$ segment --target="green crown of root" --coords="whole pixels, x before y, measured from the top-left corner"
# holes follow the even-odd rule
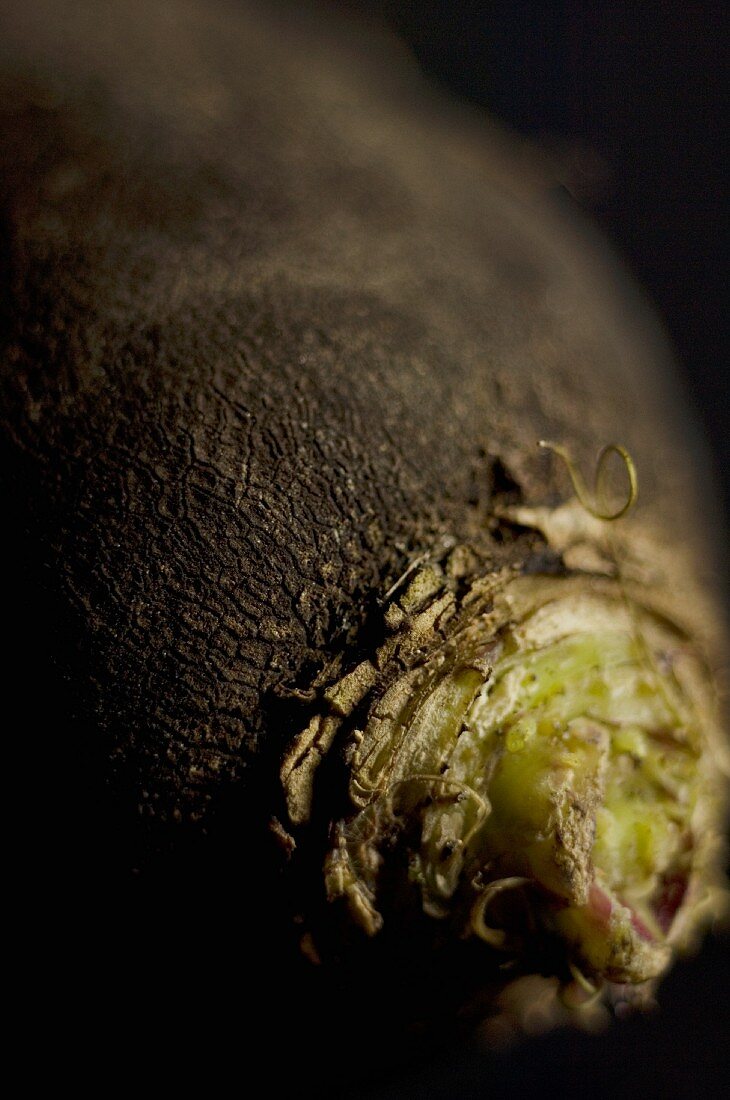
[[[464,574],[464,549],[418,571],[385,610],[386,639],[374,654],[323,691],[324,705],[291,748],[281,771],[292,825],[305,828],[318,794],[317,775],[321,759],[335,746],[347,767],[349,812],[332,821],[324,874],[328,899],[345,906],[353,923],[373,937],[404,898],[417,896],[424,920],[448,922],[459,936],[478,936],[492,953],[530,964],[549,939],[573,974],[616,983],[647,983],[658,976],[701,924],[706,900],[719,889],[718,852],[722,798],[712,747],[717,722],[704,666],[686,632],[627,594],[615,579],[578,573],[555,576],[526,575],[515,570]]]

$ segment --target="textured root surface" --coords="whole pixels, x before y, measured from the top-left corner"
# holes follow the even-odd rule
[[[380,597],[411,564],[447,539],[476,543],[485,570],[584,564],[586,551],[553,507],[570,491],[562,466],[535,446],[540,438],[566,442],[581,469],[591,470],[598,446],[620,438],[633,454],[642,478],[641,527],[674,559],[670,595],[681,592],[721,664],[720,634],[702,578],[713,570],[706,537],[711,491],[660,339],[600,244],[548,206],[539,183],[499,133],[425,89],[415,67],[377,34],[330,31],[287,6],[134,0],[76,3],[3,1],[0,64],[5,94],[0,119],[3,356],[0,472],[11,554],[13,661],[37,689],[17,689],[30,816],[39,814],[38,760],[54,764],[43,846],[61,858],[61,904],[81,940],[88,929],[155,967],[158,950],[168,986],[176,973],[238,961],[256,945],[271,974],[295,985],[298,963],[280,947],[296,890],[286,885],[287,839],[270,821],[272,807],[285,817],[276,774],[284,748],[316,708],[312,685],[371,649]],[[427,1002],[414,948],[412,1006]],[[664,569],[638,546],[628,566]],[[97,884],[107,876],[112,899],[100,904]]]

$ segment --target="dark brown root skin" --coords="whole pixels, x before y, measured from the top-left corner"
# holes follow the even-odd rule
[[[97,942],[112,985],[152,973],[169,990],[186,974],[244,967],[254,953],[272,987],[313,981],[290,926],[299,903],[270,819],[285,812],[276,774],[285,745],[301,724],[310,685],[332,659],[366,645],[375,601],[414,559],[446,537],[475,543],[495,567],[532,560],[539,569],[562,567],[538,532],[494,518],[499,506],[556,504],[570,492],[561,466],[535,446],[542,437],[567,443],[583,469],[591,470],[598,446],[618,438],[631,450],[642,479],[642,523],[668,546],[678,533],[697,582],[713,571],[708,536],[709,478],[659,335],[599,241],[547,203],[538,174],[517,161],[505,136],[425,89],[412,64],[384,38],[361,51],[311,18],[271,5],[109,3],[98,21],[90,4],[35,3],[29,10],[4,0],[0,72],[9,90],[0,119],[3,231],[8,260],[3,275],[2,503],[13,558],[10,625],[18,671],[32,669],[39,689],[16,700],[29,751],[21,775],[52,765],[39,867],[67,954]],[[413,1015],[426,996],[414,962],[406,1005],[381,1011],[384,1030]],[[447,1016],[463,994],[448,965],[432,1011]],[[379,983],[401,952],[387,948]],[[706,616],[708,638],[721,635]]]

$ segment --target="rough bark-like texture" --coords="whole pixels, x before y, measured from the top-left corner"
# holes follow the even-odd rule
[[[32,699],[29,712],[46,716],[37,745],[62,737],[66,767],[78,768],[85,827],[105,837],[94,857],[117,872],[145,864],[150,852],[209,827],[221,805],[263,802],[285,741],[302,719],[286,693],[306,686],[328,657],[356,639],[383,588],[442,535],[478,539],[500,560],[523,549],[491,540],[487,520],[494,492],[519,493],[531,504],[554,502],[570,492],[563,470],[534,444],[544,436],[569,444],[587,470],[601,444],[618,439],[630,448],[641,474],[644,516],[666,539],[693,540],[694,434],[673,412],[674,384],[659,337],[597,243],[549,205],[535,171],[485,119],[460,112],[423,86],[412,62],[391,43],[344,23],[336,35],[297,10],[197,2],[43,3],[3,3],[2,72],[6,93],[0,125],[6,253],[3,471],[32,586],[29,606],[44,620],[60,702],[52,718]]]

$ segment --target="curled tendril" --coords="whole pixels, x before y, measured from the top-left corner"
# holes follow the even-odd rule
[[[476,820],[465,836],[459,839],[456,850],[465,849],[491,812],[491,806],[488,800],[463,781],[443,775],[424,773],[416,773],[398,781],[385,789],[374,803],[362,810],[347,827],[345,832],[346,840],[345,845],[348,851],[356,843],[369,843],[377,838],[379,828],[380,816],[383,810],[391,815],[395,813],[395,802],[399,791],[413,783],[438,784],[456,789],[458,795],[464,795],[473,800],[476,805],[477,815]],[[370,827],[369,832],[358,836],[358,829],[367,821]]]
[[[460,780],[443,775],[439,775],[424,773],[417,773],[396,784],[393,790],[407,783],[414,781],[437,783],[456,789],[459,795],[463,794],[475,802],[477,809],[477,819],[464,837],[460,838],[457,844],[457,850],[465,849],[476,834],[484,821],[489,815],[491,811],[491,806],[488,800],[481,795],[472,787]]]
[[[424,773],[416,773],[396,782],[388,787],[382,792],[377,801],[360,813],[353,824],[357,823],[360,818],[372,811],[375,823],[383,806],[391,814],[395,812],[395,801],[399,791],[413,783],[439,784],[456,790],[457,796],[464,795],[472,800],[476,805],[477,815],[474,823],[464,836],[457,841],[455,851],[464,851],[491,812],[491,803],[472,787],[460,780],[443,775]],[[370,840],[377,836],[377,824],[375,824]]]
[[[568,964],[571,975],[583,991],[593,997],[601,993],[603,988],[603,982],[595,984],[589,980],[586,976],[577,966],[574,962],[570,961]]]
[[[592,1007],[601,1000],[604,992],[605,984],[602,980],[596,984],[592,983],[572,961],[568,965],[574,982],[583,992],[587,994],[587,998],[580,1000],[576,1000],[570,996],[570,985],[562,985],[558,995],[563,1006],[571,1011],[584,1011]]]
[[[498,950],[507,950],[507,936],[504,930],[492,927],[487,924],[485,917],[487,909],[497,895],[508,890],[519,888],[531,884],[531,879],[519,876],[513,876],[499,879],[489,883],[477,899],[472,909],[471,916],[471,926],[476,935],[490,946]]]
[[[612,443],[603,447],[597,458],[592,499],[580,471],[577,467],[569,450],[565,446],[542,440],[537,445],[551,451],[563,460],[568,470],[576,497],[588,513],[598,520],[613,521],[624,516],[633,507],[638,495],[638,479],[635,465],[629,452],[623,445]],[[602,484],[607,460],[611,454],[615,454],[623,461],[628,481],[628,490],[626,498],[621,507],[615,510],[609,510],[603,502]]]

